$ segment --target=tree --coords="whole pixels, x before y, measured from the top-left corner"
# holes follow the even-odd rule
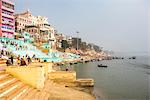
[[[67,40],[62,40],[61,42],[61,46],[63,50],[64,48],[64,52],[66,48],[69,48],[69,45]]]

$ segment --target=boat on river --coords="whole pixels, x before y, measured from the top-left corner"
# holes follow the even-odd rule
[[[98,67],[103,67],[107,68],[109,66],[106,65],[98,64]]]
[[[130,57],[129,59],[136,59],[136,56],[132,56],[134,57]]]

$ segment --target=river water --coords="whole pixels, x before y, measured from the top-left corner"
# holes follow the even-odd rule
[[[97,62],[93,62],[81,64],[73,65],[76,67],[74,67],[77,73],[77,78],[93,78],[95,82],[94,90],[93,92],[95,96],[96,94],[96,100],[150,100],[149,96],[150,94],[149,90],[150,82],[150,59],[147,57],[137,57],[137,59],[133,60],[125,58],[124,60],[105,60]],[[99,64],[109,65],[108,66],[107,68],[101,68],[96,66]]]

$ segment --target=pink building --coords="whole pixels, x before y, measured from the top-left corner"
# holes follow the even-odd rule
[[[14,33],[14,28],[15,30],[14,25],[14,2],[11,0],[0,0],[0,37],[6,37],[11,38],[12,37]]]

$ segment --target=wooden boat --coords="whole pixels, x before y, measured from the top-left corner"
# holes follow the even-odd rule
[[[134,57],[133,55],[132,59],[136,59],[135,55]]]
[[[128,58],[130,59],[136,59],[136,57],[134,56],[132,57]]]
[[[85,61],[85,63],[88,63],[90,61]]]
[[[74,64],[79,64],[76,62],[74,62]]]
[[[103,67],[107,68],[109,66],[105,65],[100,64],[100,65],[97,66],[99,67]]]

